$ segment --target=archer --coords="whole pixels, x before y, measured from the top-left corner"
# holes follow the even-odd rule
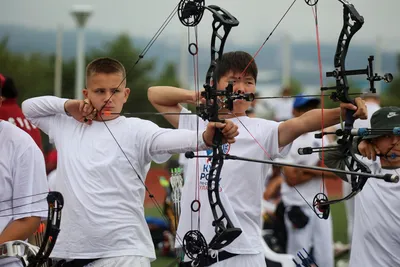
[[[47,218],[47,204],[46,197],[48,190],[44,159],[43,154],[35,142],[29,134],[11,123],[0,119],[0,149],[1,153],[0,162],[0,249],[0,265],[10,267],[21,267],[26,265],[21,260],[15,257],[6,258],[1,257],[8,252],[3,250],[4,243],[20,240],[23,241],[33,234],[39,226],[42,218]],[[0,78],[0,96],[4,84]],[[0,97],[0,108],[4,98]]]
[[[381,179],[368,179],[362,190],[355,199],[353,227],[350,260],[350,267],[361,266],[367,267],[378,266],[400,266],[400,259],[398,252],[400,249],[400,237],[398,229],[400,222],[399,212],[400,208],[400,185],[388,183]],[[390,174],[399,175],[400,167],[400,137],[398,132],[396,133],[392,130],[400,128],[400,107],[384,107],[376,111],[372,116],[370,121],[371,125],[370,134],[364,136],[359,138],[358,153],[363,156],[362,161],[367,164],[371,171],[376,174]],[[345,169],[345,165],[341,162],[345,159],[339,151],[325,151],[326,165],[330,167]],[[346,175],[338,174],[344,181],[348,182],[352,181],[350,175]]]
[[[45,96],[25,100],[22,104],[23,112],[28,119],[48,135],[57,148],[58,154],[57,172],[53,187],[65,196],[65,217],[62,221],[60,235],[51,257],[60,259],[59,266],[83,266],[91,263],[91,266],[119,266],[123,267],[148,266],[156,257],[150,233],[145,220],[143,203],[146,189],[144,182],[152,161],[159,163],[167,161],[171,154],[181,153],[188,150],[205,149],[210,145],[216,128],[222,129],[224,143],[234,143],[238,127],[228,120],[224,123],[210,123],[205,131],[199,134],[195,131],[168,129],[164,129],[149,121],[121,116],[120,113],[130,94],[130,90],[126,85],[126,74],[124,66],[116,60],[109,58],[99,58],[89,63],[86,69],[86,88],[82,90],[85,100],[63,99],[51,96]]]
[[[255,163],[246,163],[232,160],[226,161],[221,173],[221,197],[223,204],[235,226],[242,229],[242,234],[223,250],[219,250],[216,257],[208,256],[206,266],[247,266],[251,267],[266,266],[260,238],[261,199],[268,170],[272,166]],[[321,109],[316,109],[305,113],[301,116],[279,123],[263,119],[247,117],[245,112],[249,108],[250,103],[241,99],[234,102],[232,112],[221,105],[219,119],[232,119],[239,127],[240,134],[236,137],[236,142],[229,147],[229,153],[233,155],[242,155],[258,159],[274,159],[286,156],[294,140],[303,134],[321,129]],[[178,227],[178,235],[182,236],[194,227],[200,229],[208,243],[215,234],[214,229],[210,223],[213,219],[209,205],[202,205],[198,213],[190,207],[196,191],[198,180],[196,173],[201,174],[204,166],[208,164],[204,158],[200,158],[198,162],[191,160],[185,162],[185,183],[182,196],[180,221]],[[148,89],[148,99],[159,112],[183,114],[179,115],[166,114],[165,117],[175,128],[196,130],[198,124],[201,131],[207,123],[196,117],[183,115],[190,112],[180,104],[196,104],[200,93],[189,90],[166,86],[155,86]],[[217,61],[213,76],[219,90],[224,90],[229,83],[233,83],[233,92],[255,93],[258,69],[256,64],[251,55],[245,52],[238,51],[223,54]],[[359,98],[355,99],[356,106],[348,103],[341,103],[340,108],[324,110],[324,127],[338,124],[346,108],[355,111],[354,118],[367,118],[366,109],[363,101]],[[200,190],[199,200],[207,200],[207,190]],[[262,145],[263,149],[253,141],[253,137]],[[199,170],[195,170],[198,163]],[[187,256],[184,261],[189,262]],[[268,152],[268,157],[263,150]]]

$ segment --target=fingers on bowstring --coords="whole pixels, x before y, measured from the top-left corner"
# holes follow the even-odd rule
[[[87,116],[91,114],[93,112],[94,108],[88,100],[84,100],[83,112],[85,116]]]

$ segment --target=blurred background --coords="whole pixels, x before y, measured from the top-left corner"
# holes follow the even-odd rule
[[[0,73],[12,77],[19,92],[18,103],[30,97],[48,95],[70,98],[79,98],[83,84],[84,66],[94,58],[105,56],[116,58],[123,63],[128,71],[127,83],[132,92],[123,112],[150,112],[154,111],[147,99],[147,87],[154,85],[172,85],[191,89],[195,88],[192,56],[188,52],[188,40],[194,42],[194,31],[183,26],[176,15],[134,69],[130,70],[151,39],[179,1],[165,0],[128,1],[124,0],[61,1],[43,0],[13,0],[3,1],[0,10]],[[302,92],[306,94],[320,94],[315,22],[312,9],[300,0],[298,0],[256,58],[259,69],[257,91],[260,96],[279,96],[283,94],[292,95]],[[346,64],[347,69],[367,67],[369,55],[375,55],[375,72],[382,74],[390,72],[395,76],[391,84],[377,83],[376,87],[383,106],[400,104],[399,78],[400,58],[400,34],[398,30],[400,4],[399,0],[353,0],[352,2],[365,19],[365,24],[351,42]],[[227,10],[240,21],[240,26],[233,28],[224,51],[242,50],[255,54],[293,0],[272,1],[260,0],[208,0],[206,5],[217,5]],[[318,18],[323,72],[333,71],[333,59],[339,34],[342,27],[342,5],[337,0],[321,0],[318,6]],[[210,61],[211,14],[207,11],[198,27],[199,57],[199,77],[201,87]],[[334,233],[335,241],[347,242],[345,213],[342,203],[333,207]],[[164,201],[165,193],[157,178],[168,175],[163,166],[154,165],[147,180],[161,195],[158,200]],[[279,100],[263,100],[261,117],[275,120],[279,113]],[[365,92],[368,85],[365,76],[349,78],[353,92]],[[164,127],[171,127],[161,116],[145,115],[139,117],[151,120]],[[340,182],[330,185],[330,193],[341,196]],[[53,148],[48,143],[47,137],[43,136],[44,153],[48,153]],[[161,257],[153,266],[165,266],[169,260]],[[147,201],[149,215],[158,216],[151,203]],[[324,86],[332,85],[334,80],[324,77]],[[330,107],[337,104],[326,100],[325,107]]]

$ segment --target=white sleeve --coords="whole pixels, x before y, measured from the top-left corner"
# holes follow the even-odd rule
[[[188,151],[192,151],[203,150],[208,149],[204,142],[202,136],[203,131],[199,132],[183,129],[167,129],[158,127],[155,123],[150,122],[146,125],[147,131],[143,144],[145,144],[144,151],[148,151],[148,156],[147,160],[151,159],[158,163],[164,162],[169,159],[172,154],[184,153]]]
[[[12,202],[13,210],[13,220],[21,219],[21,218],[34,216],[41,217],[47,217],[47,211],[48,207],[47,202],[47,192],[49,191],[46,174],[43,154],[32,140],[32,144],[29,144],[23,152],[16,156],[15,164],[15,169],[13,173],[13,204]]]
[[[266,151],[269,153],[271,158],[273,159],[277,158],[281,158],[287,156],[291,149],[292,145],[292,143],[289,144],[284,147],[279,147],[279,125],[281,122],[268,121],[268,124],[265,124],[265,132],[268,133],[265,137],[266,137],[265,142],[264,141]]]
[[[53,96],[45,96],[41,97],[37,97],[25,100],[22,104],[22,110],[26,118],[34,125],[39,128],[48,135],[51,136],[51,132],[52,124],[56,117],[56,115],[66,115],[64,107],[65,102],[69,99],[64,99]]]
[[[185,115],[187,114],[191,114],[192,112],[187,109],[183,107],[182,106],[181,114],[179,117],[179,127],[177,128],[182,129],[197,130],[197,123],[199,119],[201,118],[195,115]],[[204,123],[200,123],[200,120],[199,122],[199,132],[201,129],[202,126],[203,128]]]

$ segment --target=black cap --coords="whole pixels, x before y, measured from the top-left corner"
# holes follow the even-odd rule
[[[371,123],[371,129],[392,129],[396,127],[400,127],[400,109],[399,107],[395,107],[391,106],[393,107],[384,107],[378,110],[372,115],[370,123]],[[365,139],[371,139],[382,136],[383,134],[379,135],[368,135],[362,138]]]

